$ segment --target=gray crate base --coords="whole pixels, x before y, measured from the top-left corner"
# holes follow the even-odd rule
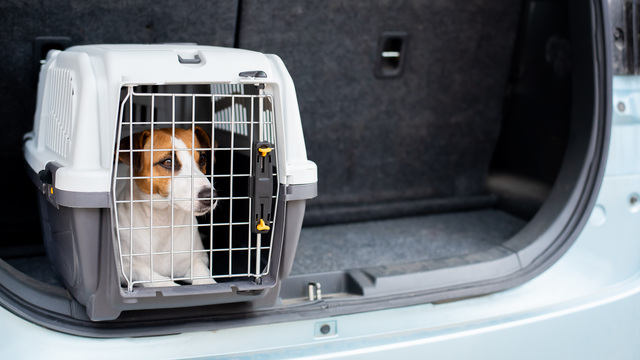
[[[253,302],[260,307],[273,305],[277,299],[277,294],[268,296],[271,291],[278,291],[277,281],[284,229],[283,220],[276,224],[269,274],[263,277],[261,285],[249,280],[222,282],[210,285],[185,285],[177,287],[157,288],[135,288],[131,293],[121,287],[116,261],[116,256],[112,234],[111,211],[107,209],[56,207],[45,199],[45,195],[39,194],[39,203],[45,246],[49,260],[67,288],[77,301],[86,307],[88,317],[95,321],[118,319],[122,311],[135,310],[171,308],[221,304],[239,302]],[[291,226],[300,229],[302,216],[294,211]],[[284,219],[285,201],[281,199],[278,205],[277,219]]]

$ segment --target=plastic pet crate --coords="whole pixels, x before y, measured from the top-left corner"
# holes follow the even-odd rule
[[[45,245],[50,261],[73,296],[84,305],[91,320],[113,320],[126,310],[195,306],[248,301],[258,307],[271,305],[277,300],[278,281],[290,271],[303,217],[305,200],[316,196],[317,167],[307,159],[293,82],[279,57],[242,50],[190,45],[88,45],[50,52],[41,69],[33,131],[25,135],[24,153],[32,179],[40,191],[40,207]]]

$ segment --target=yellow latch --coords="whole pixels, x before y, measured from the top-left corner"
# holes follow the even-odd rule
[[[258,150],[262,155],[264,157],[270,152],[274,149],[270,147],[265,147],[263,148],[258,148]]]
[[[260,219],[260,221],[258,225],[256,227],[258,231],[266,231],[270,230],[270,227],[267,225],[265,223],[263,219]]]

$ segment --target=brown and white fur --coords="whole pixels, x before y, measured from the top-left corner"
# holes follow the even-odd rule
[[[120,228],[141,228],[120,230],[120,243],[123,256],[123,272],[128,277],[132,274],[130,281],[142,282],[142,286],[178,286],[171,278],[193,279],[191,284],[207,284],[216,283],[210,277],[208,256],[204,249],[198,230],[196,216],[204,215],[215,207],[217,202],[211,200],[215,193],[210,181],[205,177],[207,161],[212,157],[199,149],[211,148],[211,142],[206,132],[198,127],[191,129],[156,129],[152,132],[147,130],[121,140],[119,160],[130,166],[133,176],[142,178],[130,180],[117,192],[117,200],[150,200],[150,202],[118,202],[118,222]],[[132,256],[133,269],[129,269],[131,251],[135,254],[153,254],[153,269],[151,269],[151,255]],[[129,152],[130,145],[135,149],[144,149],[149,151]],[[174,157],[170,149],[175,149]]]

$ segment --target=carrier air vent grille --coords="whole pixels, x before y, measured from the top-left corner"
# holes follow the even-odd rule
[[[48,97],[43,114],[44,114],[46,127],[45,140],[46,147],[61,156],[66,158],[70,149],[71,141],[70,137],[73,124],[72,114],[73,98],[74,93],[71,72],[68,70],[54,68],[50,70],[46,93]]]

